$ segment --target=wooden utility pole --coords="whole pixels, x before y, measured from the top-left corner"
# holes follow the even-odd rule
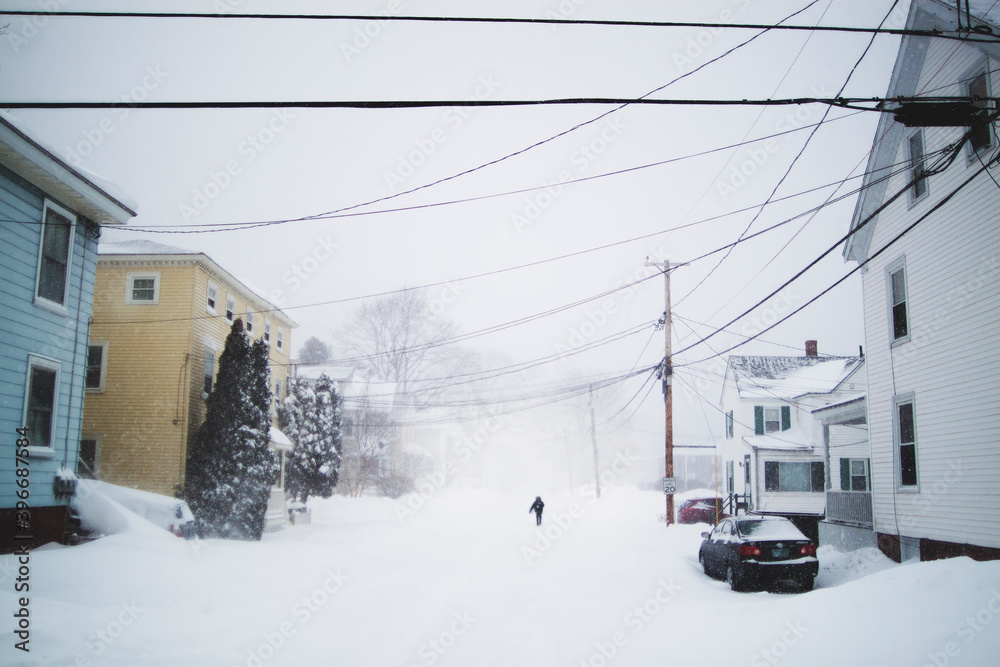
[[[589,401],[591,421],[591,433],[593,449],[595,472],[595,480],[596,498],[600,498],[601,491],[600,488],[599,467],[598,452],[596,437],[596,429],[593,402],[593,386],[590,386]]]
[[[668,483],[673,483],[674,478],[673,459],[672,393],[671,325],[670,271],[671,266],[669,261],[659,263],[651,262],[647,258],[646,265],[662,268],[665,279],[665,304],[663,321],[665,336],[665,353],[662,374],[665,405],[665,484],[666,508],[665,525],[670,526],[674,521],[674,496],[673,491],[667,488]]]

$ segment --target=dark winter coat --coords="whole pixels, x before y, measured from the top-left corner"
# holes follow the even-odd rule
[[[544,504],[540,497],[536,497],[536,499],[529,509],[529,512],[533,511],[539,514],[542,513],[543,507],[544,509]]]

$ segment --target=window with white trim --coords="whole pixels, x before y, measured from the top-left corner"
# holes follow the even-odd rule
[[[218,286],[210,282],[207,284],[207,293],[206,308],[207,312],[213,315],[217,314],[216,311],[216,305],[218,297]]]
[[[765,492],[825,492],[825,471],[823,462],[773,461],[764,461]]]
[[[206,349],[205,354],[203,370],[203,397],[207,397],[211,392],[213,388],[214,378],[215,372],[214,368],[215,364],[215,355],[214,351]]]
[[[76,222],[76,216],[54,203],[46,200],[44,204],[41,231],[35,293],[36,302],[45,305],[55,306],[61,309],[66,309],[71,269],[72,248]]]
[[[847,458],[840,458],[840,487],[841,491],[850,491],[865,492],[870,491],[870,461],[866,458],[855,459]]]
[[[276,332],[276,346],[278,350],[283,350],[283,330],[279,327]]]
[[[265,320],[264,324],[264,328],[263,339],[266,343],[270,344],[271,332],[271,325],[269,321]]]
[[[790,430],[791,426],[791,407],[787,405],[771,407],[763,406],[754,406],[755,424],[755,435],[762,435],[774,432]]]
[[[897,484],[899,488],[916,488],[918,484],[918,465],[916,447],[914,398],[911,393],[894,398],[894,435],[897,470]]]
[[[108,342],[91,342],[88,346],[88,350],[85,380],[85,386],[86,390],[99,392],[104,391],[105,386],[108,346]]]
[[[727,439],[732,439],[734,436],[734,412],[731,410],[725,413],[725,431]]]
[[[53,450],[60,379],[61,364],[55,360],[29,355],[24,407],[23,422],[28,431],[29,446],[38,450]]]
[[[225,316],[226,320],[230,325],[234,322],[235,314],[235,308],[236,306],[234,297],[230,295],[227,295],[226,302],[226,311]]]
[[[891,338],[893,342],[907,340],[909,336],[907,297],[907,286],[905,266],[902,260],[897,260],[887,270],[887,274],[890,315]]]
[[[126,280],[126,298],[125,303],[131,305],[154,305],[158,304],[160,277],[159,272],[140,273],[128,273]]]
[[[247,333],[252,333],[254,324],[254,313],[248,309],[246,316],[245,329]]]
[[[910,202],[914,203],[928,194],[928,186],[925,171],[925,158],[923,130],[919,128],[908,136],[908,148],[910,164],[909,171],[912,183],[910,190]]]

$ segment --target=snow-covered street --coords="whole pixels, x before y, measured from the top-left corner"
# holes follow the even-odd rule
[[[147,529],[134,529],[78,547],[55,547],[31,553],[31,659],[12,649],[15,641],[9,621],[0,633],[4,665],[88,665],[190,667],[474,665],[520,666],[587,665],[994,665],[1000,644],[1000,564],[959,559],[897,566],[873,549],[848,556],[821,548],[821,573],[813,593],[732,593],[724,583],[703,576],[696,559],[703,525],[662,527],[663,495],[613,487],[599,501],[585,495],[548,497],[541,529],[527,509],[533,498],[470,490],[442,490],[429,497],[312,500],[313,523],[265,536],[264,542],[184,541]],[[13,577],[14,557],[0,558],[0,578]],[[10,587],[4,585],[0,606],[14,608]]]

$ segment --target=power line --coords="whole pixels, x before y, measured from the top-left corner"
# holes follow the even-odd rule
[[[464,99],[442,100],[336,100],[180,101],[106,102],[86,101],[57,102],[0,100],[0,107],[8,109],[62,110],[71,109],[119,109],[125,106],[132,110],[225,109],[268,109],[295,108],[318,109],[403,109],[457,107],[499,107],[589,105],[617,105],[698,106],[716,107],[757,106],[794,106],[817,104],[869,112],[884,112],[888,104],[966,102],[971,98],[964,96],[913,97],[807,97],[752,99],[730,99],[692,98],[680,99],[609,97],[579,97],[521,100]],[[998,97],[984,97],[977,100],[991,102],[1000,102]],[[876,106],[858,106],[867,103]]]
[[[900,35],[996,43],[990,26],[982,24],[972,31],[982,38],[971,38],[968,31],[953,31],[856,27],[852,26],[825,26],[679,21],[663,21],[579,19],[452,16],[422,16],[379,14],[374,15],[322,14],[267,14],[257,13],[129,12],[70,11],[4,10],[0,15],[17,16],[43,16],[47,18],[119,18],[193,19],[286,20],[298,21],[313,20],[375,22],[516,24],[622,27],[729,29],[744,30],[775,30]]]

